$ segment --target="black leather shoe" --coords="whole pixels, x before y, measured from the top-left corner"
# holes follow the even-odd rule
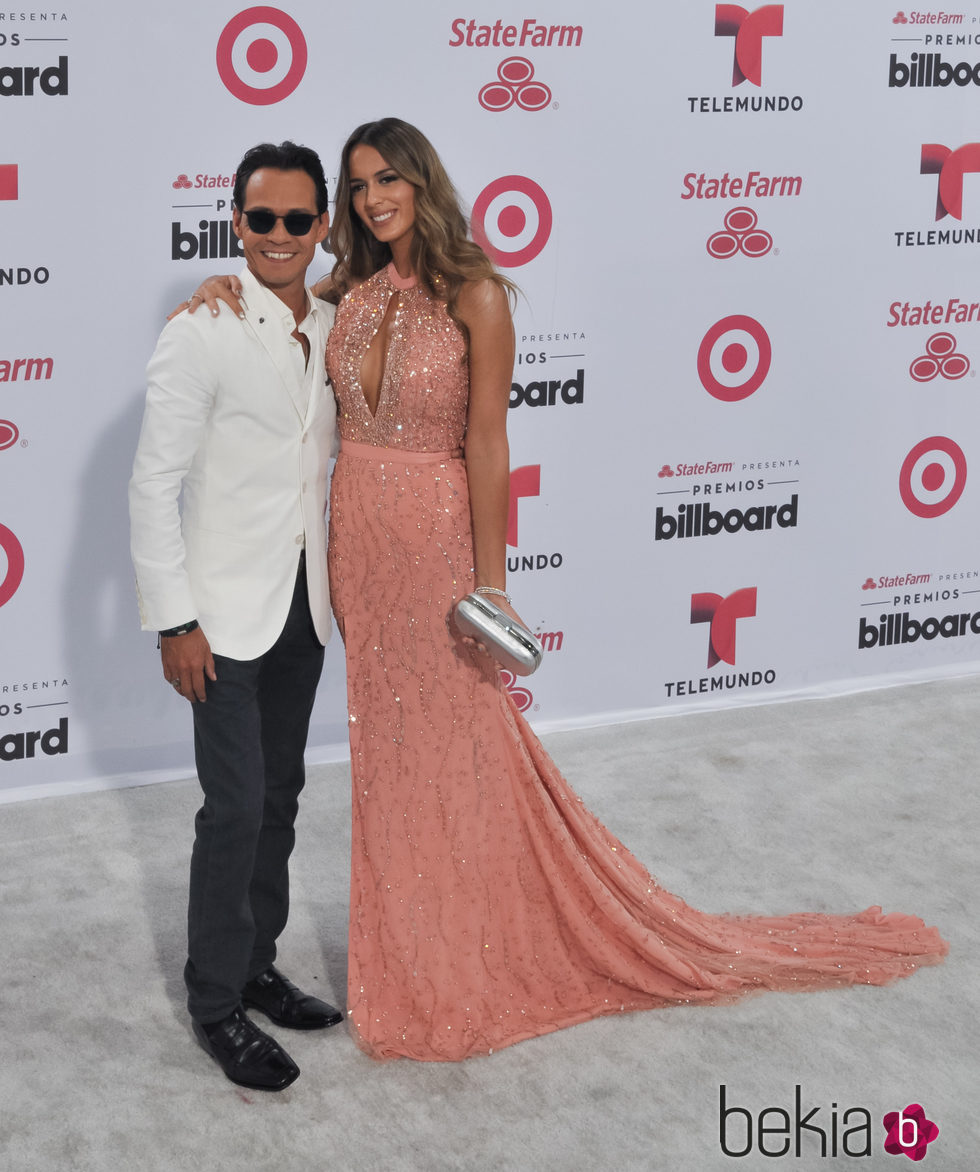
[[[304,994],[273,966],[247,983],[242,991],[242,1004],[247,1008],[258,1009],[276,1024],[288,1028],[307,1030],[321,1029],[338,1024],[343,1020],[343,1014],[333,1006],[313,996]]]
[[[242,1008],[238,1007],[229,1016],[217,1023],[203,1024],[192,1021],[193,1031],[202,1048],[215,1060],[230,1080],[239,1085],[259,1090],[280,1091],[292,1084],[300,1074],[299,1068],[277,1042],[265,1033],[249,1019]]]

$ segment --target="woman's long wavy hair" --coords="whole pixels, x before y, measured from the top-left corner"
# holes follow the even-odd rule
[[[517,286],[497,272],[483,250],[467,237],[467,223],[461,211],[458,196],[434,147],[417,128],[393,116],[361,125],[353,131],[342,150],[334,216],[330,232],[330,245],[337,259],[332,271],[333,293],[338,297],[385,266],[393,258],[389,246],[376,240],[353,210],[350,186],[350,157],[354,148],[363,144],[378,151],[390,168],[414,187],[415,230],[409,258],[420,285],[431,295],[446,302],[448,312],[466,336],[468,331],[456,312],[459,293],[465,282],[488,279],[501,286],[513,299]]]

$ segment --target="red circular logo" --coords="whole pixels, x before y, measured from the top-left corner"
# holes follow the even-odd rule
[[[930,337],[926,345],[927,353],[916,358],[910,365],[910,375],[918,382],[930,381],[940,374],[947,380],[957,380],[970,371],[970,360],[965,355],[955,352],[957,341],[951,333],[940,331]]]
[[[731,315],[720,320],[707,331],[699,348],[697,359],[698,373],[703,386],[713,397],[726,402],[735,402],[746,398],[758,389],[768,374],[771,362],[771,342],[765,330],[754,318],[743,315]]]
[[[717,259],[727,259],[739,252],[748,257],[754,258],[766,255],[773,248],[773,238],[767,231],[757,228],[758,218],[756,214],[751,208],[743,206],[735,208],[728,212],[724,219],[725,229],[711,235],[706,243],[707,252]]]
[[[13,422],[6,420],[0,420],[0,451],[10,448],[17,440],[19,436],[19,430]]]
[[[216,52],[216,59],[219,76],[226,87],[236,98],[253,105],[271,105],[284,99],[296,89],[304,75],[308,58],[307,45],[302,30],[292,17],[274,7],[258,6],[243,11],[229,21],[219,37]]]
[[[487,111],[496,112],[505,110],[514,104],[527,111],[535,111],[543,109],[551,102],[552,96],[550,88],[542,83],[533,80],[535,68],[527,58],[516,56],[505,59],[498,67],[497,74],[498,79],[483,86],[478,95],[479,102]]]
[[[932,436],[918,443],[907,455],[900,470],[899,485],[902,501],[913,515],[930,519],[948,512],[958,501],[965,487],[967,474],[966,459],[960,447],[948,437]]]
[[[5,554],[6,566],[5,572],[0,561],[0,608],[9,601],[20,586],[24,573],[25,561],[23,549],[19,541],[10,529],[0,524],[0,553]]]
[[[537,183],[525,176],[509,175],[495,180],[480,193],[473,207],[471,226],[473,238],[499,267],[519,267],[537,257],[547,244],[552,229],[552,209],[547,195]]]

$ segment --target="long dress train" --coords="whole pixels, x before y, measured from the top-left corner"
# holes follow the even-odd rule
[[[462,445],[468,388],[463,339],[442,305],[388,268],[347,294],[328,343],[328,365],[339,401],[342,444],[331,491],[330,574],[334,607],[345,628],[353,807],[348,1013],[358,1043],[373,1056],[455,1061],[604,1014],[687,1003],[719,1003],[759,989],[798,990],[859,983],[883,984],[940,960],[948,948],[937,932],[912,915],[884,915],[875,907],[853,916],[739,917],[701,913],[667,892],[577,798],[516,709],[488,658],[459,641],[448,620],[454,602],[473,585],[471,525]],[[392,297],[400,299],[390,335],[377,412],[371,416],[360,385],[361,364]]]

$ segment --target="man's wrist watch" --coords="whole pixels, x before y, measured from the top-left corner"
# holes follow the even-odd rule
[[[159,631],[160,638],[165,637],[169,638],[184,635],[198,629],[199,625],[198,620],[192,620],[187,623],[165,630]]]

